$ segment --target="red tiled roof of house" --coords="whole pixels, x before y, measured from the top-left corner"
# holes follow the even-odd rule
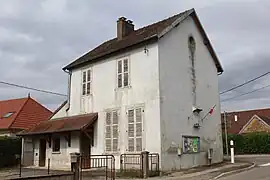
[[[35,125],[41,121],[45,120],[49,120],[48,119],[52,113],[52,112],[34,100],[30,97],[26,98],[15,99],[0,101],[0,129],[27,129]],[[8,114],[12,114],[9,117]]]
[[[83,129],[93,124],[98,118],[98,113],[90,113],[88,114],[73,116],[66,117],[54,119],[47,121],[40,122],[39,124],[28,130],[26,130],[20,133],[19,135],[25,135],[44,134],[48,134],[58,132],[78,131]]]
[[[270,119],[270,108],[266,108],[268,109],[259,109],[243,111],[233,112],[226,113],[227,115],[228,129],[228,133],[233,134],[238,134],[241,130],[248,122],[254,115],[256,115],[263,119],[268,125],[269,121],[265,119]],[[222,112],[222,122],[224,122],[224,115]],[[237,115],[237,121],[235,121],[235,115]]]

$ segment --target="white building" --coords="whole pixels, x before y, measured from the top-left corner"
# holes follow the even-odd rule
[[[69,86],[69,100],[55,114],[51,120],[28,131],[23,134],[25,138],[34,139],[33,153],[35,166],[47,166],[46,158],[50,158],[51,166],[70,166],[69,153],[78,152],[85,155],[92,154],[113,154],[116,158],[116,168],[119,168],[119,154],[146,151],[159,153],[161,170],[166,170],[186,168],[208,164],[207,153],[211,148],[213,152],[212,164],[223,160],[219,94],[218,83],[218,75],[224,72],[199,20],[194,9],[192,9],[145,27],[135,30],[131,20],[121,17],[117,22],[117,37],[105,42],[62,69],[70,75]]]

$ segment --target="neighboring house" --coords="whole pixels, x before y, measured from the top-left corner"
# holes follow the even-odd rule
[[[213,164],[223,160],[219,94],[218,83],[218,75],[224,71],[196,14],[196,10],[192,9],[134,31],[133,22],[123,17],[117,20],[117,37],[107,41],[63,68],[70,75],[69,88],[69,98],[67,103],[52,117],[50,121],[44,122],[22,134],[26,138],[34,138],[35,166],[47,166],[47,159],[50,158],[51,167],[70,167],[70,153],[78,152],[83,155],[98,154],[113,154],[116,159],[116,168],[119,169],[120,154],[127,153],[139,153],[143,151],[158,153],[160,157],[161,169],[164,171],[208,164],[207,153],[211,148],[213,152]]]
[[[30,128],[38,123],[47,119],[52,115],[52,112],[33,99],[30,96],[26,98],[14,99],[0,101],[0,136],[14,136],[19,132]]]
[[[270,108],[266,108],[268,109],[259,109],[243,111],[233,112],[226,113],[227,130],[228,134],[242,134],[254,132],[270,132]],[[223,131],[225,130],[224,115],[224,113],[221,114],[222,118],[222,125]]]

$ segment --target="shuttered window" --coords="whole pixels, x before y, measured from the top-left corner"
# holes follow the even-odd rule
[[[129,62],[128,58],[123,58],[125,59],[118,60],[117,63],[117,86],[118,88],[127,87],[129,86]]]
[[[82,73],[82,95],[89,95],[91,94],[91,90],[92,74],[91,69],[86,69],[88,70],[83,70]]]
[[[111,112],[107,112],[106,115],[106,120],[105,137],[105,142],[106,152],[117,152],[118,150],[118,142],[119,136],[118,121],[118,111],[113,111]]]
[[[134,108],[136,109],[132,109],[128,110],[128,151],[131,152],[138,152],[142,151],[142,136],[143,128],[142,115],[143,109],[141,108]]]

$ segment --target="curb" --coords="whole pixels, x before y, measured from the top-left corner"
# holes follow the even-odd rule
[[[224,176],[230,175],[238,172],[241,172],[249,170],[255,167],[257,165],[253,162],[251,166],[244,168],[231,171],[219,174],[219,175],[211,179],[214,180],[218,179]]]

